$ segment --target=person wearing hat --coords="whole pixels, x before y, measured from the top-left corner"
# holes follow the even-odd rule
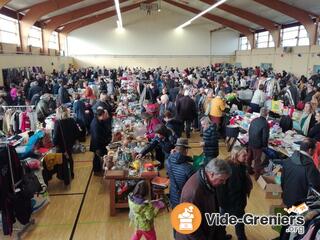
[[[174,149],[167,159],[166,163],[167,173],[170,179],[170,202],[172,209],[177,206],[180,202],[181,193],[184,185],[191,176],[193,175],[194,171],[192,165],[188,162],[192,162],[192,158],[187,155],[189,147],[188,143],[188,139],[184,138],[179,138],[176,143]]]
[[[175,135],[173,131],[169,129],[164,125],[162,124],[158,124],[155,130],[155,136],[147,146],[138,154],[137,158],[141,158],[145,156],[145,155],[158,147],[160,148],[165,158],[166,159],[167,159],[172,149],[174,148],[176,141]],[[164,166],[163,161],[160,160],[162,159],[156,159],[161,162],[161,166]]]

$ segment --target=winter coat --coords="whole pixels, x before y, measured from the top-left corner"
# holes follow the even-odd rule
[[[179,139],[182,135],[183,129],[183,123],[180,121],[176,119],[172,119],[167,122],[166,123],[166,127],[172,130],[177,136]]]
[[[72,118],[67,118],[69,119],[57,120],[54,125],[53,136],[53,142],[54,146],[56,146],[63,152],[67,151],[71,149],[75,143],[75,142],[79,136],[79,130],[74,119]],[[65,144],[67,148],[66,150],[65,148]]]
[[[197,113],[195,101],[188,96],[183,96],[177,100],[176,108],[177,110],[177,118],[183,121],[189,120],[190,121],[194,120],[197,116]]]
[[[130,194],[128,198],[128,200],[130,211],[129,213],[130,223],[134,225],[137,230],[148,231],[154,229],[154,219],[158,213],[158,209],[152,206],[151,202],[146,202],[141,199],[136,199]]]
[[[48,102],[43,99],[40,99],[40,100],[37,105],[36,108],[37,119],[41,122],[43,122],[44,121],[46,117],[50,115],[49,104]]]
[[[210,125],[209,128],[204,131],[203,132],[203,143],[204,141],[203,151],[204,155],[208,158],[216,158],[219,154],[219,135],[217,131],[217,127],[215,123],[214,125]]]
[[[83,122],[81,123],[85,124],[85,103],[83,102],[84,101],[78,100],[73,103],[73,111],[75,114],[75,116],[77,120]]]
[[[164,118],[164,114],[166,111],[170,111],[172,114],[174,118],[176,114],[176,108],[174,104],[175,103],[169,102],[167,103],[169,104],[164,105],[166,104],[162,104],[160,105],[159,114],[160,119],[163,119]]]
[[[308,194],[309,186],[314,188],[315,190],[320,191],[320,174],[314,163],[312,158],[296,150],[293,155],[289,158],[283,161],[283,166],[281,178],[281,184],[283,192],[283,201],[286,206],[290,207],[295,204],[300,202],[304,202]]]
[[[210,116],[217,117],[222,117],[225,110],[225,103],[223,99],[220,97],[218,96],[212,99],[210,105],[211,103],[210,110]]]
[[[184,185],[191,176],[193,175],[194,171],[192,165],[188,162],[192,161],[191,157],[182,155],[181,153],[177,152],[175,153],[170,154],[166,162],[166,167],[170,181],[170,201],[172,208],[179,204],[182,190]]]
[[[155,132],[154,132],[157,125],[159,125],[161,123],[159,119],[157,118],[152,118],[150,122],[147,126],[146,128],[147,132],[146,130],[146,135],[148,139],[149,140],[153,139],[155,136]]]
[[[159,90],[156,88],[150,89],[152,88],[147,88],[146,97],[146,99],[150,100],[151,103],[157,103],[157,98],[159,95]]]
[[[177,233],[176,240],[225,240],[225,234],[224,227],[218,226],[209,226],[206,220],[205,213],[219,213],[219,207],[217,197],[216,189],[209,184],[205,177],[204,169],[202,168],[191,176],[184,186],[182,191],[180,203],[188,202],[193,204],[198,207],[202,215],[202,221],[200,226],[198,230],[191,234],[184,235]]]
[[[62,87],[60,87],[58,93],[58,102],[61,104],[65,104],[71,102],[69,93],[68,92],[66,88]]]
[[[264,148],[268,146],[269,134],[269,126],[267,121],[266,118],[262,117],[258,117],[251,122],[249,129],[249,146],[256,149]]]
[[[179,93],[180,88],[179,87],[175,87],[170,89],[169,90],[169,99],[171,102],[175,102],[177,97]]]
[[[320,142],[320,123],[318,123],[314,125],[310,130],[308,134],[308,137],[312,138],[319,142]]]
[[[158,145],[159,146],[163,153],[165,157],[165,159],[167,159],[172,149],[174,148],[175,144],[174,139],[173,141],[173,136],[168,136],[170,137],[161,138],[157,137],[153,138],[151,142],[142,150],[140,154],[143,156],[155,149]]]
[[[101,108],[107,111],[109,116],[110,117],[106,120],[105,124],[106,123],[107,128],[111,128],[112,126],[112,107],[108,102],[104,102],[99,100],[93,105],[92,110],[95,115],[98,108]]]
[[[106,125],[106,121],[100,121],[95,117],[92,121],[90,127],[91,138],[90,147],[90,151],[94,152],[101,149],[105,150],[106,146],[111,142],[112,136],[111,128],[107,128]]]
[[[29,99],[30,101],[35,94],[40,94],[42,92],[42,88],[41,87],[37,85],[38,86],[34,86],[29,89],[28,97],[28,101]]]
[[[250,193],[252,186],[252,182],[250,177],[247,172],[245,165],[241,164],[236,164],[229,161],[230,166],[232,170],[232,175],[228,179],[226,183],[216,188],[217,189],[219,204],[224,210],[230,214],[234,214],[235,215],[239,212],[243,211],[247,204],[247,198]]]

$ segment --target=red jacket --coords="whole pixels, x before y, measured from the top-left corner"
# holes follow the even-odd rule
[[[155,137],[155,133],[154,131],[157,125],[162,123],[160,121],[158,118],[152,118],[150,122],[147,126],[147,130],[146,135],[148,139],[149,140],[153,139]]]

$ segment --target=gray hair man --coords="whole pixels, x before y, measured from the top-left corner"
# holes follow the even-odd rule
[[[205,219],[205,213],[219,213],[219,207],[216,194],[216,187],[224,184],[231,174],[231,168],[228,163],[229,162],[219,159],[213,159],[204,167],[200,168],[200,170],[191,176],[191,177],[186,183],[183,188],[181,196],[181,203],[185,202],[194,204],[200,211],[202,215],[202,219]],[[226,240],[226,234],[224,226],[218,226],[214,225],[210,226],[204,222],[201,225],[198,230],[193,233],[188,235],[184,235],[177,233],[176,239],[182,240],[197,239],[209,239]]]

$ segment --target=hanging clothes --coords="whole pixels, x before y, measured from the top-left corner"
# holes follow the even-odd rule
[[[6,146],[0,146],[0,173],[1,171],[0,178],[0,210],[2,213],[2,223],[3,231],[4,235],[9,235],[12,233],[13,227],[15,220],[16,213],[22,213],[19,211],[17,212],[15,211],[17,206],[16,203],[17,203],[13,187],[13,184],[19,181],[22,179],[22,168],[16,152],[14,148]],[[11,176],[10,166],[9,161],[11,161],[12,170],[13,176]],[[30,206],[31,204],[31,198],[30,200]],[[14,183],[12,181],[13,178]]]

